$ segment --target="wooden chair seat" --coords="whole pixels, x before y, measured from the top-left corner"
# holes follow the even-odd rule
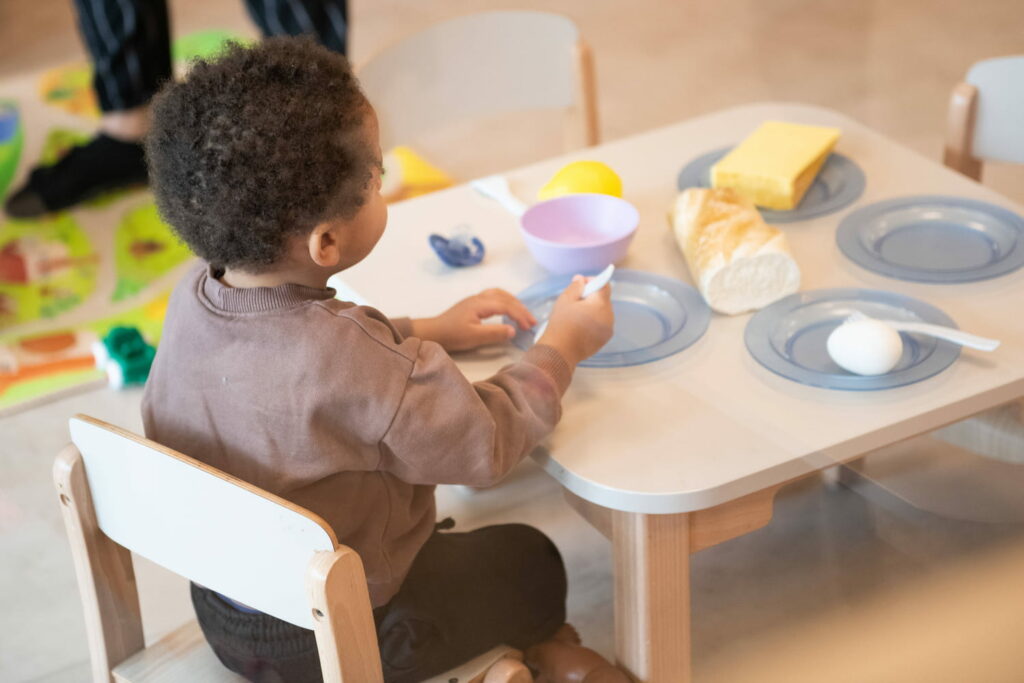
[[[170,683],[184,681],[202,681],[206,683],[245,683],[245,679],[230,671],[221,664],[205,639],[197,622],[192,620],[167,635],[155,643],[131,656],[111,670],[116,683]]]
[[[245,683],[245,679],[230,671],[221,664],[205,639],[197,622],[193,620],[183,625],[112,669],[115,683],[179,683],[183,681],[194,681],[206,683]],[[499,678],[521,658],[519,651],[506,647],[498,647],[446,673],[430,679],[423,683],[449,683],[454,680],[460,683],[489,683],[492,679],[513,683],[532,680],[524,677]],[[510,660],[506,665],[498,664],[504,659]]]

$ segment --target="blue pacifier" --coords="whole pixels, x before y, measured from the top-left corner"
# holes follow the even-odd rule
[[[446,238],[438,234],[430,234],[429,239],[430,245],[439,258],[446,264],[453,267],[464,267],[478,264],[483,260],[485,252],[484,246],[480,239],[471,234],[465,226],[460,226],[455,235],[450,238]]]

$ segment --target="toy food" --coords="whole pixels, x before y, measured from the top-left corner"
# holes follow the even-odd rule
[[[568,164],[561,169],[538,191],[538,200],[545,200],[569,194],[592,193],[606,194],[622,198],[622,185],[621,180],[614,170],[601,162],[593,161],[579,161]]]
[[[671,218],[676,240],[685,257],[695,283],[710,307],[718,312],[732,315],[759,309],[796,291],[800,283],[800,271],[788,248],[785,236],[777,228],[767,225],[752,203],[734,190],[690,188],[678,195]]]
[[[788,210],[797,207],[841,135],[839,129],[774,121],[769,121],[762,124],[749,136],[712,167],[711,182],[713,188],[732,188],[759,206],[776,210]]]
[[[893,327],[879,320],[867,319],[846,321],[834,329],[827,339],[826,345],[829,356],[839,366],[849,372],[860,375],[880,375],[888,373],[896,366],[903,354],[903,345],[901,335]]]

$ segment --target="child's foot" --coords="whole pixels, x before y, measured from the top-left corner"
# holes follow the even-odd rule
[[[534,683],[630,683],[629,677],[623,672],[594,651],[581,645],[578,634],[571,625],[565,624],[551,639],[528,649],[525,654],[525,662],[538,673]]]
[[[33,170],[26,185],[11,195],[4,208],[14,218],[34,218],[49,212],[65,209],[111,190],[147,183],[148,176],[142,143],[126,142],[101,133],[85,144],[73,148],[53,166],[39,167]]]
[[[581,645],[581,639],[575,627],[568,623],[564,623],[552,638],[550,640],[560,641],[574,645]]]

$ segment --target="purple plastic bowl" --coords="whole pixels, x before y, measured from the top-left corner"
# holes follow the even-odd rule
[[[532,206],[522,215],[520,224],[525,241],[534,258],[544,267],[556,274],[579,273],[602,269],[624,257],[635,234],[639,221],[638,209],[625,200],[606,194],[572,194],[544,201]]]

